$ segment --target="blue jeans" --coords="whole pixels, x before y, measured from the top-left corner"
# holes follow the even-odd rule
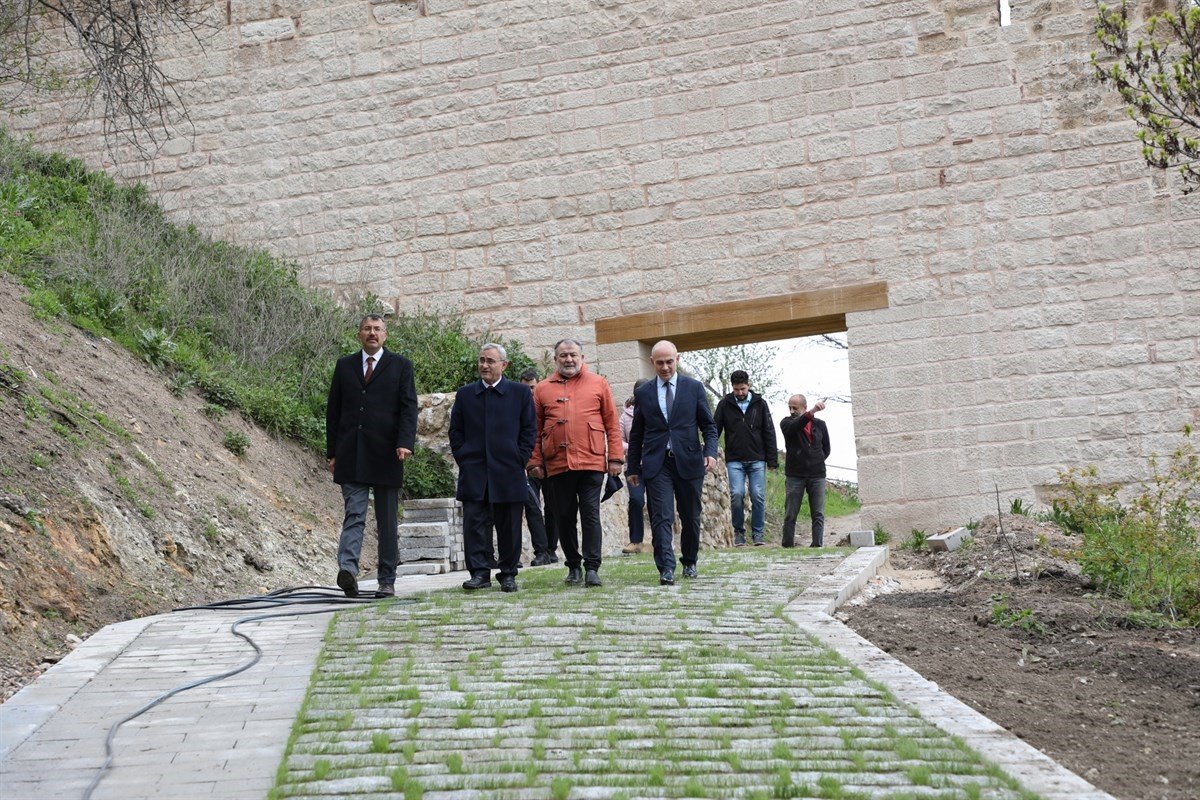
[[[753,539],[762,540],[765,524],[765,483],[766,461],[729,461],[727,465],[727,472],[730,485],[731,499],[732,523],[735,533],[745,535],[745,520],[744,505],[747,481],[752,503],[751,527]]]
[[[802,478],[788,476],[786,480],[786,508],[782,534],[782,546],[787,547],[795,547],[794,536],[796,519],[802,505],[805,491],[808,495],[812,527],[812,539],[810,547],[823,547],[825,491],[826,485],[825,478]]]

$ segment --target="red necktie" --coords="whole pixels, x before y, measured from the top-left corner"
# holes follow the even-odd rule
[[[373,356],[369,356],[367,360],[367,364],[366,371],[364,377],[364,382],[369,382],[373,374],[373,364],[374,360],[375,360]]]

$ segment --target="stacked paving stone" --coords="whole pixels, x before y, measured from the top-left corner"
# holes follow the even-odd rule
[[[405,500],[403,519],[399,527],[399,554],[405,573],[410,574],[414,571],[437,573],[465,569],[465,553],[463,543],[461,503],[451,498],[439,498],[424,500]]]
[[[747,551],[706,556],[700,579],[669,588],[658,587],[650,561],[639,557],[605,569],[604,589],[564,589],[555,570],[522,573],[522,592],[438,593],[340,615],[331,629],[275,790],[279,797],[305,798],[399,796],[440,800],[452,798],[819,797],[1023,797],[1012,780],[909,711],[833,653],[815,644],[780,616],[785,605],[839,558]]]

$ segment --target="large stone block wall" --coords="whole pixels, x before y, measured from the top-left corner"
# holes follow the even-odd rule
[[[535,350],[569,334],[591,343],[596,318],[882,280],[889,284],[889,309],[849,315],[848,326],[861,493],[866,520],[905,529],[960,523],[994,508],[994,489],[1029,500],[1064,465],[1093,461],[1114,481],[1141,477],[1147,454],[1169,450],[1180,427],[1200,415],[1200,197],[1183,198],[1168,177],[1144,167],[1131,125],[1091,77],[1089,0],[1043,0],[1015,6],[1011,27],[999,28],[995,0],[773,2],[769,0],[427,0],[423,3],[317,0],[231,0],[213,6],[215,30],[204,54],[185,42],[167,68],[184,78],[195,136],[173,139],[149,165],[123,160],[118,169],[146,182],[179,219],[295,259],[313,282],[340,291],[372,290],[398,307],[462,308],[479,324],[518,338]],[[59,107],[47,103],[8,124],[99,165],[109,159],[91,126],[64,128]],[[632,343],[589,351],[623,397],[643,365]]]

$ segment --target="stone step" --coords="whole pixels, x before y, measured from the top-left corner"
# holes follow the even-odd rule
[[[435,538],[443,540],[451,534],[448,522],[406,522],[399,526],[399,535],[402,541],[414,538]]]
[[[406,563],[428,559],[437,560],[445,560],[449,559],[451,555],[449,545],[438,546],[434,547],[407,547],[402,540],[399,552],[400,559]]]
[[[429,575],[440,574],[448,571],[448,566],[445,562],[428,561],[416,563],[406,563],[397,566],[396,573],[397,578],[402,577],[420,575]]]

